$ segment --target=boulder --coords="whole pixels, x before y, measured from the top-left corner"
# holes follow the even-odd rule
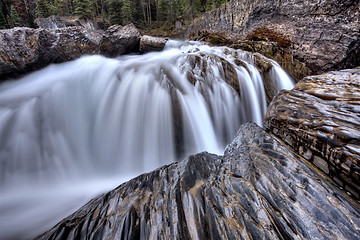
[[[331,72],[321,75],[308,77],[297,83],[293,90],[287,91],[282,91],[278,94],[270,105],[266,114],[264,122],[264,126],[267,130],[283,140],[300,155],[315,165],[323,172],[328,175],[351,195],[359,200],[360,186],[360,68]]]
[[[140,37],[141,37],[140,33],[134,24],[129,24],[124,26],[116,25],[109,27],[105,33],[101,42],[100,53],[103,55],[110,57],[114,57],[136,51],[138,51],[139,47]]]
[[[0,30],[0,82],[10,78],[15,78],[32,71],[40,69],[52,63],[60,63],[76,59],[83,55],[96,54],[102,54],[109,57],[114,57],[131,52],[138,51],[140,37],[140,33],[133,24],[123,26],[112,26],[106,32],[92,28],[86,28],[78,26],[72,27],[66,27],[55,29],[35,29],[22,27],[4,30]]]
[[[140,42],[140,51],[142,52],[161,51],[165,48],[165,45],[168,40],[169,40],[168,38],[158,37],[154,37],[146,35],[145,35],[141,37]]]
[[[360,213],[333,188],[330,182],[323,180],[278,140],[252,122],[242,126],[233,142],[227,147],[224,156],[202,153],[191,156],[180,162],[169,165],[140,176],[121,185],[115,189],[94,199],[36,239],[296,239],[360,239]]]
[[[235,0],[230,1],[219,8],[196,19],[185,35],[189,38],[196,39],[201,38],[204,34],[204,29],[209,32],[213,42],[216,41],[216,33],[227,34],[226,40],[232,44],[236,43],[239,48],[258,51],[268,57],[272,55],[271,51],[277,50],[272,58],[282,63],[282,67],[298,80],[309,74],[317,74],[332,70],[356,67],[360,65],[360,5],[360,1],[345,0],[340,3],[336,0],[327,0],[323,1],[313,0],[308,1],[286,0],[282,1],[272,0]],[[267,46],[270,41],[275,47]],[[303,68],[300,72],[297,67]],[[219,37],[222,42],[224,37]]]
[[[36,70],[46,66],[51,63],[59,63],[75,59],[85,54],[95,54],[99,52],[100,43],[102,39],[103,31],[94,29],[78,27],[70,27],[53,30],[49,29],[22,28],[5,29],[0,31],[0,79],[3,80],[10,78],[17,77],[25,73]]]

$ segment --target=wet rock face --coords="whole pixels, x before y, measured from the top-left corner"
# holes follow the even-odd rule
[[[242,126],[236,138],[227,148],[224,156],[218,156],[207,153],[201,153],[141,176],[121,185],[117,188],[92,200],[72,215],[58,223],[55,227],[36,239],[296,239],[359,239],[360,214],[328,185],[272,136],[251,122]]]
[[[101,43],[100,52],[102,54],[109,57],[115,57],[123,54],[127,54],[134,51],[139,49],[140,33],[136,27],[132,23],[124,26],[114,25],[108,28],[104,35]]]
[[[288,0],[283,1],[271,0],[235,0],[225,4],[220,8],[211,12],[196,20],[186,33],[189,38],[196,38],[203,33],[203,29],[213,32],[231,33],[229,39],[243,49],[255,49],[269,58],[270,53],[267,44],[271,42],[276,45],[274,59],[276,60],[278,54],[285,56],[287,60],[281,65],[298,80],[309,73],[316,74],[331,70],[356,67],[360,65],[360,11],[360,2],[351,0],[342,1],[332,0],[321,1],[315,0],[306,1]],[[297,70],[298,66],[304,68],[301,73]],[[265,46],[259,48],[259,44]],[[307,66],[301,66],[301,62]]]
[[[137,29],[132,25],[121,26],[114,26],[106,32],[92,28],[76,27],[68,27],[56,29],[44,29],[16,28],[4,30],[0,30],[0,81],[20,76],[25,73],[40,69],[51,63],[58,63],[72,60],[86,54],[102,54],[108,56],[115,56],[138,50],[140,35]]]
[[[282,91],[278,94],[269,107],[264,122],[264,127],[270,132],[282,139],[299,154],[311,162],[332,178],[355,198],[359,199],[360,187],[360,68],[349,70],[344,70],[336,72],[331,72],[323,75],[308,77],[297,83],[294,89],[290,91]]]
[[[23,28],[17,28],[0,31],[0,79],[5,79],[9,77],[15,77],[24,73],[42,68],[50,63],[56,63],[68,61],[79,57],[84,54],[96,54],[99,50],[99,45],[102,38],[102,31],[91,29],[87,29],[79,27],[69,27],[55,30]]]

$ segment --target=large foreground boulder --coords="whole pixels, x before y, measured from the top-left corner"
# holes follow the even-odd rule
[[[233,142],[227,148],[224,156],[218,156],[207,153],[200,153],[181,161],[140,176],[105,194],[99,196],[59,223],[52,229],[36,239],[360,239],[360,215],[330,184],[323,180],[280,142],[255,124],[250,123],[242,126]]]
[[[265,119],[264,126],[268,131],[283,139],[293,149],[299,154],[319,168],[353,196],[359,200],[360,186],[360,68],[346,70],[308,77],[297,83],[293,90],[287,91],[283,90],[275,98],[269,107]]]
[[[200,18],[194,21],[193,25],[187,30],[186,36],[190,38],[202,39],[219,44],[227,43],[246,50],[257,51],[268,57],[272,57],[280,63],[284,69],[291,73],[293,77],[299,80],[310,73],[316,74],[335,69],[352,68],[360,65],[360,2],[351,0],[340,1],[334,0],[327,0],[323,1],[313,0],[308,1],[286,0],[281,1],[275,0],[234,0],[228,2],[218,9],[205,14]]]
[[[20,76],[25,73],[40,69],[52,63],[59,63],[69,61],[78,58],[83,55],[96,54],[101,54],[112,57],[138,50],[140,38],[140,33],[133,24],[123,26],[113,26],[105,32],[94,28],[86,28],[78,26],[55,29],[48,29],[16,28],[4,30],[0,30],[0,81]]]

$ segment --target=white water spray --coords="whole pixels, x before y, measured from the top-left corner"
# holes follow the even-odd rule
[[[87,56],[72,62],[50,66],[16,81],[3,84],[0,89],[0,239],[31,238],[47,229],[95,195],[110,189],[124,181],[139,174],[178,160],[193,153],[204,151],[221,154],[243,122],[254,121],[261,126],[266,107],[266,97],[261,76],[248,55],[243,52],[223,47],[212,47],[194,42],[169,41],[164,52],[120,57],[116,59],[110,59],[99,56]],[[293,87],[292,81],[277,64],[273,62],[272,83],[279,89]]]

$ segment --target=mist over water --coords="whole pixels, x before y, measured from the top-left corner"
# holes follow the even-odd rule
[[[261,125],[266,108],[266,98],[262,76],[253,64],[254,60],[244,52],[222,47],[212,47],[196,42],[169,41],[164,51],[142,55],[132,55],[111,59],[99,56],[86,56],[74,61],[50,66],[16,81],[4,83],[0,88],[0,239],[29,239],[48,229],[96,195],[105,192],[142,173],[151,171],[160,166],[180,160],[188,155],[203,151],[222,154],[225,147],[232,139],[243,122],[253,121]],[[292,81],[277,64],[273,63],[271,71],[271,84],[279,89],[293,87]]]

